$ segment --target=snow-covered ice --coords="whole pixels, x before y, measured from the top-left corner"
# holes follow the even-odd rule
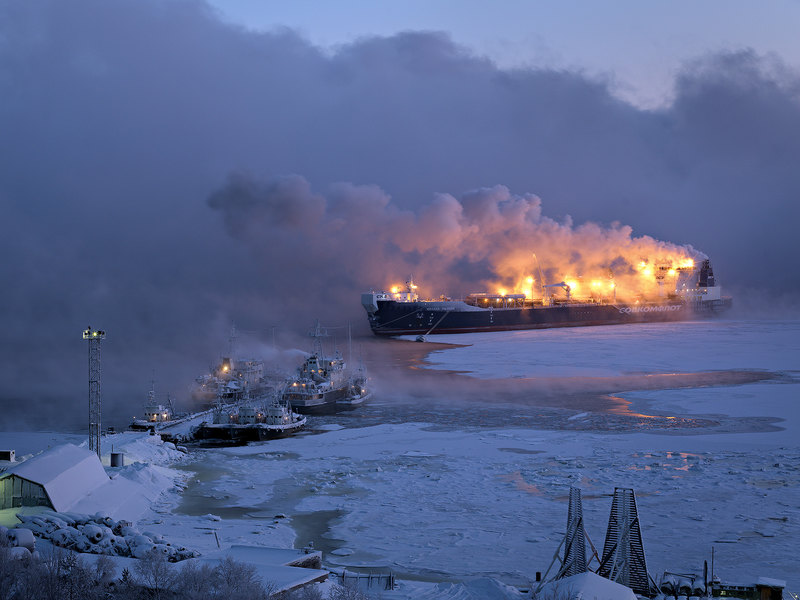
[[[462,345],[456,348],[433,352],[425,361],[431,368],[459,370],[481,378],[591,376],[608,376],[626,373],[653,373],[690,372],[733,369],[782,371],[800,368],[797,345],[800,328],[797,322],[708,320],[695,322],[662,323],[472,334],[430,336],[432,341]]]
[[[459,421],[458,398],[431,411],[435,398],[407,396],[398,383],[352,414],[318,422],[315,433],[234,448],[193,449],[189,458],[169,469],[188,478],[186,489],[168,488],[140,521],[180,544],[208,553],[218,545],[247,544],[301,547],[313,540],[331,566],[392,568],[404,582],[400,590],[383,597],[411,598],[509,597],[510,590],[495,581],[524,586],[548,566],[565,530],[569,485],[582,487],[587,531],[601,552],[614,486],[635,488],[649,569],[656,577],[662,570],[700,572],[715,547],[717,574],[724,580],[748,581],[763,576],[786,580],[791,591],[800,589],[800,567],[794,556],[800,534],[800,321],[718,321],[435,337],[461,346],[434,352],[425,363],[429,369],[467,372],[458,378],[574,378],[639,374],[762,371],[766,379],[739,385],[613,391],[628,418],[623,419],[590,405],[547,408],[552,418],[545,429],[519,417],[545,412],[543,408],[505,399],[486,426],[474,415]],[[145,446],[138,451],[165,466],[171,459]],[[442,376],[442,389],[431,393],[446,398],[451,376]],[[433,417],[451,407],[446,426]],[[403,402],[404,423],[391,412]],[[385,422],[361,417],[386,412]],[[415,401],[423,418],[413,419]]]
[[[608,373],[699,371],[738,369],[770,371],[773,379],[735,386],[617,392],[644,424],[634,422],[624,429],[603,428],[604,416],[586,410],[566,412],[564,423],[589,423],[583,428],[565,430],[475,425],[442,427],[436,422],[383,424],[364,427],[318,427],[325,432],[235,448],[202,451],[204,466],[217,472],[191,488],[216,509],[228,510],[223,523],[285,512],[298,535],[298,546],[312,540],[327,553],[328,564],[392,568],[403,578],[460,581],[480,575],[522,585],[546,568],[564,532],[569,485],[583,488],[587,530],[601,551],[614,486],[636,489],[650,570],[700,571],[715,546],[717,572],[724,580],[768,575],[788,580],[796,589],[800,573],[791,552],[800,535],[800,459],[797,369],[800,323],[718,321],[707,323],[644,325],[638,337],[634,326],[456,337],[456,342],[473,344],[434,353],[431,367],[468,371],[478,376],[537,377],[540,344],[560,349],[549,353],[545,376],[604,365]],[[666,427],[645,425],[651,415],[679,415],[695,419],[701,425]],[[733,430],[701,424],[726,422],[726,418],[744,423]],[[197,497],[177,510],[196,511]],[[391,411],[391,399],[383,398],[380,405]]]

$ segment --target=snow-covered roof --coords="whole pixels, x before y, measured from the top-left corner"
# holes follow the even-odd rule
[[[568,577],[545,584],[536,597],[540,599],[557,598],[561,600],[636,600],[636,596],[630,588],[602,577],[592,572],[587,572]]]
[[[785,588],[787,584],[785,580],[776,579],[767,577],[757,577],[756,585],[760,586],[764,586],[778,588]]]
[[[88,449],[69,444],[64,444],[53,448],[25,461],[6,472],[4,475],[14,475],[44,486],[55,511],[67,511],[90,492],[110,481],[97,455]]]
[[[229,548],[205,556],[176,563],[177,567],[181,568],[190,562],[198,564],[206,563],[213,568],[222,560],[227,557],[252,566],[263,582],[272,585],[274,592],[287,591],[315,581],[323,581],[329,574],[327,570],[287,566],[287,562],[291,562],[303,556],[303,551],[271,548],[256,546],[234,545]]]

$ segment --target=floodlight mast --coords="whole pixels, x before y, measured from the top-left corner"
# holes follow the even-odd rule
[[[83,333],[83,339],[88,341],[89,389],[89,450],[96,452],[99,459],[101,456],[101,364],[100,343],[105,337],[105,332],[101,330],[93,330],[90,325]]]

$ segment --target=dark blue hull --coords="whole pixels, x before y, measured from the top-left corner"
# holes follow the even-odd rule
[[[649,322],[680,321],[711,316],[731,307],[730,297],[719,300],[696,302],[676,302],[629,304],[566,303],[547,306],[532,306],[508,308],[479,308],[470,306],[464,311],[464,303],[452,303],[452,307],[443,307],[440,303],[382,301],[378,303],[378,310],[367,314],[373,334],[384,336],[465,333],[606,325]]]

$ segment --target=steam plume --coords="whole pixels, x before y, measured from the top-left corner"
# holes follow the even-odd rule
[[[211,207],[222,212],[229,233],[247,244],[264,272],[265,280],[279,282],[276,298],[313,299],[323,290],[338,314],[350,314],[357,291],[374,287],[386,289],[412,272],[418,278],[424,294],[461,296],[469,292],[500,289],[525,293],[529,297],[540,296],[541,284],[567,280],[575,295],[612,296],[622,299],[656,291],[655,269],[659,266],[670,269],[673,281],[678,277],[675,270],[705,256],[690,246],[680,246],[644,236],[634,237],[631,227],[615,223],[608,227],[589,222],[575,227],[569,217],[560,223],[542,214],[542,200],[533,194],[515,195],[502,185],[470,191],[459,198],[442,192],[415,211],[399,209],[379,187],[337,183],[325,196],[314,193],[307,181],[298,175],[261,183],[243,175],[235,175],[208,200]]]

